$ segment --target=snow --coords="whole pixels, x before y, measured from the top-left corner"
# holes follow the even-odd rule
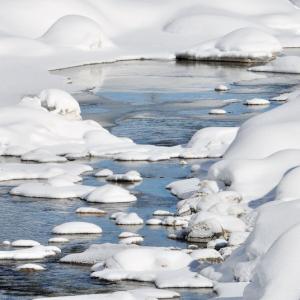
[[[148,219],[146,222],[146,225],[150,225],[151,227],[151,225],[155,226],[158,225],[162,225],[163,223],[164,222],[160,219],[156,218],[150,218],[152,219]]]
[[[222,115],[227,113],[226,110],[220,109],[213,109],[209,111],[209,114],[214,115]]]
[[[144,240],[144,238],[140,236],[134,236],[136,237],[131,237],[123,238],[118,242],[121,244],[141,244]]]
[[[71,182],[67,182],[67,185],[59,186],[55,185],[50,182],[46,183],[33,182],[31,183],[25,183],[18,186],[14,188],[10,191],[10,194],[28,197],[49,198],[57,199],[74,198],[78,197],[83,198],[96,188],[82,185],[74,184]]]
[[[112,171],[108,169],[104,169],[100,170],[96,173],[95,174],[96,177],[107,177],[113,175],[113,171]]]
[[[68,222],[57,226],[53,228],[52,233],[57,234],[97,234],[102,233],[102,229],[98,226],[92,223],[84,222]]]
[[[112,43],[104,36],[103,31],[97,22],[87,17],[78,15],[67,15],[58,19],[47,31],[39,40],[45,43],[56,46],[63,47],[77,47],[84,50],[96,50],[103,47],[112,46]]]
[[[64,263],[79,264],[83,264],[92,265],[98,263],[103,262],[108,258],[117,253],[125,249],[138,247],[135,245],[129,245],[117,244],[105,243],[103,244],[95,244],[91,245],[88,249],[81,253],[75,253],[64,256],[60,261]]]
[[[114,174],[110,175],[105,179],[109,181],[114,181],[119,182],[117,181],[132,182],[137,182],[142,181],[142,178],[139,172],[132,170],[134,171],[128,171],[127,173],[123,174]]]
[[[38,95],[38,98],[41,102],[41,104],[54,113],[64,115],[73,114],[75,118],[80,118],[81,111],[78,102],[68,93],[62,90],[56,89],[47,89],[47,90],[40,91],[42,92]]]
[[[0,259],[3,260],[32,260],[43,259],[47,257],[55,256],[61,252],[59,248],[52,246],[45,246],[40,245],[32,247],[17,250],[1,251],[0,252]]]
[[[46,269],[42,266],[37,264],[22,264],[24,265],[20,265],[16,267],[16,270],[19,271],[30,271],[28,272],[37,271],[42,271]]]
[[[84,299],[89,300],[145,300],[154,299],[152,300],[161,299],[171,299],[180,297],[179,293],[172,291],[153,288],[141,288],[139,289],[131,290],[108,293],[102,294],[91,294],[87,295],[71,296],[51,297],[51,299],[56,300],[80,300]],[[35,300],[44,300],[50,298],[35,298]]]
[[[253,67],[249,68],[250,71],[261,72],[285,73],[298,74],[300,74],[300,58],[297,56],[282,56],[284,57],[279,57],[275,60],[265,65]]]
[[[187,50],[176,54],[177,59],[202,60],[244,62],[259,61],[268,61],[274,58],[282,49],[280,42],[273,36],[265,31],[251,27],[244,27],[231,32],[218,39],[202,43]]]
[[[120,212],[122,213],[117,214],[115,220],[116,224],[119,225],[141,225],[144,223],[142,219],[135,213],[134,212],[130,213],[124,213]]]
[[[130,232],[121,232],[118,237],[121,239],[124,238],[135,237],[139,237],[140,235],[136,233]]]
[[[222,261],[223,259],[219,252],[213,249],[197,249],[199,250],[195,250],[191,253],[191,257],[194,259],[202,261]]]
[[[219,86],[215,87],[215,91],[224,92],[229,90],[229,89],[226,85],[220,84],[222,85],[217,85]]]
[[[11,246],[16,247],[32,247],[40,245],[40,243],[36,241],[32,240],[16,240],[11,243]]]
[[[167,248],[153,247],[138,247],[136,248],[126,249],[116,253],[109,257],[105,261],[105,268],[102,270],[94,272],[90,275],[93,277],[110,281],[129,280],[148,281],[153,281],[157,287],[163,288],[172,287],[212,287],[212,282],[199,274],[197,272],[191,264],[193,260],[190,255],[181,250],[171,250]]]
[[[101,210],[97,208],[89,207],[81,207],[77,209],[76,208],[76,213],[79,214],[84,214],[91,215],[89,214],[100,215],[104,215],[107,213],[103,210]]]
[[[252,98],[254,99],[250,99],[246,100],[244,104],[247,105],[251,105],[249,106],[256,105],[269,105],[270,103],[270,101],[266,99],[258,98]]]
[[[170,212],[165,210],[156,210],[153,212],[153,216],[171,216],[174,214]]]
[[[291,227],[280,236],[275,241],[267,252],[261,257],[260,262],[256,267],[252,281],[245,289],[244,295],[244,299],[250,300],[251,299],[262,299],[269,300],[289,299],[294,300],[299,299],[300,291],[297,278],[299,278],[299,260],[298,243],[295,239],[300,233],[300,227],[299,223],[296,225]]]
[[[26,163],[28,164],[18,163],[0,163],[0,181],[16,180],[25,179],[48,179],[52,178],[56,176],[67,174],[75,176],[91,170],[93,169],[90,166],[77,163],[75,165],[74,163],[56,164],[52,163],[48,164],[34,164]]]
[[[90,202],[101,203],[114,203],[129,202],[133,202],[137,200],[138,199],[127,190],[119,186],[108,184],[104,185],[95,189],[85,197],[86,201]]]
[[[53,237],[52,239],[51,237],[48,241],[48,243],[65,243],[69,242],[69,239],[60,237]]]

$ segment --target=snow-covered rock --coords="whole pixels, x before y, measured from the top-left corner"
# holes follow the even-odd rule
[[[117,214],[115,220],[116,224],[119,225],[141,225],[144,223],[143,219],[142,219],[135,213],[134,212],[130,213],[124,213],[120,212],[122,213]]]
[[[124,174],[116,174],[110,175],[105,179],[109,181],[114,181],[119,182],[117,181],[132,182],[137,182],[142,181],[142,178],[139,172],[133,170],[128,172]]]
[[[92,223],[82,222],[68,222],[57,226],[53,228],[52,233],[57,234],[97,234],[102,233],[102,229],[98,226]]]
[[[52,237],[54,238],[50,238],[48,241],[48,243],[65,243],[69,242],[69,239],[61,237]]]
[[[54,256],[58,255],[61,252],[59,248],[52,246],[45,246],[39,245],[33,247],[16,250],[2,251],[0,251],[0,259],[3,260],[32,260],[43,259],[47,257]]]
[[[101,210],[97,208],[91,207],[78,207],[80,208],[76,209],[76,213],[78,214],[97,215],[104,215],[107,213],[103,210]]]
[[[20,265],[16,267],[16,270],[19,271],[24,271],[28,272],[37,271],[42,271],[46,269],[42,266],[37,264],[22,264],[24,265]]]
[[[85,200],[89,202],[106,203],[114,203],[129,202],[133,202],[137,200],[138,199],[127,190],[119,186],[108,184],[105,185],[97,188],[90,193],[85,197]]]
[[[11,243],[11,246],[16,247],[32,247],[40,245],[40,243],[36,241],[32,240],[16,240]]]
[[[213,109],[209,111],[209,114],[214,115],[223,115],[227,113],[227,111],[223,109]]]
[[[254,105],[269,105],[270,103],[270,101],[266,99],[258,98],[252,98],[254,99],[250,99],[246,100],[244,104],[247,105],[251,106]]]
[[[113,171],[112,171],[109,169],[104,169],[100,170],[96,173],[95,174],[96,177],[107,177],[113,175]]]

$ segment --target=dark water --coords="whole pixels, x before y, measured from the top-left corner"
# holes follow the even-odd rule
[[[176,64],[175,62],[135,61],[75,68],[54,72],[58,75],[67,76],[77,90],[83,90],[76,95],[81,102],[83,117],[99,121],[117,135],[129,137],[138,143],[162,145],[173,145],[186,143],[197,129],[209,126],[238,126],[249,117],[266,110],[276,107],[278,103],[272,102],[268,107],[251,108],[242,104],[243,100],[258,97],[268,99],[280,93],[288,91],[300,80],[298,76],[269,75],[249,73],[246,66],[215,65],[209,64]],[[4,182],[0,188],[0,240],[33,239],[45,244],[51,236],[51,231],[54,226],[69,221],[81,220],[98,224],[103,228],[103,234],[94,236],[73,236],[70,243],[61,245],[62,255],[84,251],[91,243],[118,242],[118,233],[127,230],[139,232],[145,239],[143,245],[187,247],[187,243],[166,239],[167,234],[172,232],[173,228],[138,226],[117,226],[108,217],[113,211],[135,211],[145,220],[151,217],[152,212],[157,209],[175,210],[177,199],[166,190],[165,186],[172,181],[190,176],[190,165],[199,161],[190,159],[187,165],[180,165],[178,160],[151,163],[145,162],[116,162],[109,160],[92,159],[84,162],[92,165],[95,169],[108,168],[119,174],[133,169],[139,171],[144,179],[140,184],[128,186],[136,195],[138,199],[137,203],[123,204],[89,204],[78,199],[54,200],[12,197],[7,194],[10,188],[20,182]],[[0,299],[31,299],[38,295],[51,296],[96,293],[124,290],[151,284],[125,282],[109,283],[90,278],[90,267],[66,265],[58,263],[58,257],[38,262],[48,269],[43,272],[29,274],[15,271],[15,266],[23,262],[0,261]],[[75,214],[76,208],[89,205],[109,211],[107,217],[82,217]],[[211,290],[191,289],[180,289],[182,300],[206,299],[212,296]],[[83,184],[102,185],[106,182],[85,173]],[[214,116],[207,114],[211,108],[225,108],[229,114],[222,116]],[[230,84],[230,91],[225,93],[214,92],[214,87],[222,83]]]

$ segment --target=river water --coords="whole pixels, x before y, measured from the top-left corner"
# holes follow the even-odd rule
[[[269,99],[280,93],[290,91],[300,78],[296,75],[262,74],[247,72],[247,66],[204,64],[179,64],[173,61],[130,61],[78,67],[52,72],[54,76],[64,76],[77,92],[74,96],[80,100],[83,118],[96,120],[116,135],[130,137],[137,143],[161,145],[185,144],[198,129],[209,126],[238,126],[248,118],[281,104],[273,101],[269,106],[253,108],[243,105],[244,100],[256,97]],[[78,220],[92,222],[101,226],[104,234],[97,236],[74,236],[68,244],[61,245],[62,256],[69,253],[81,252],[93,243],[118,242],[118,234],[125,230],[138,232],[146,238],[142,245],[188,247],[185,242],[171,240],[166,237],[174,229],[161,227],[133,226],[125,227],[117,226],[107,217],[82,217],[75,214],[75,209],[88,204],[78,199],[54,200],[12,197],[7,192],[21,181],[1,182],[0,189],[1,200],[0,211],[0,240],[32,239],[46,245],[53,227],[64,222]],[[37,262],[46,267],[47,271],[35,273],[26,273],[15,271],[15,267],[23,262],[0,261],[0,299],[32,299],[37,296],[51,296],[108,292],[144,286],[149,284],[127,282],[109,283],[90,278],[90,267],[67,265],[58,262],[57,258]],[[204,160],[188,160],[186,165],[181,165],[177,159],[153,163],[143,162],[119,162],[101,159],[81,160],[96,169],[108,168],[119,174],[132,169],[139,171],[144,179],[141,184],[125,186],[136,194],[138,202],[128,204],[93,204],[93,206],[108,211],[108,216],[115,211],[135,211],[145,220],[151,217],[153,211],[157,209],[175,210],[177,199],[165,189],[166,185],[175,180],[192,176],[190,165]],[[208,299],[213,295],[211,290],[195,289],[179,289],[182,299]],[[87,172],[82,183],[97,186],[105,184],[104,180],[98,179]],[[232,83],[228,92],[215,92],[214,87],[222,83]],[[224,108],[229,114],[216,116],[207,113],[213,108]],[[2,161],[18,161],[13,158],[3,158]],[[8,250],[2,245],[1,250]]]

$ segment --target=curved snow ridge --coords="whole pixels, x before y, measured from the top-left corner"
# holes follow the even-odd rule
[[[241,28],[227,34],[219,39],[206,42],[192,48],[186,51],[180,52],[176,54],[176,59],[201,60],[243,62],[247,63],[260,61],[263,62],[268,61],[275,58],[277,54],[281,52],[282,48],[280,42],[275,37],[264,31],[256,28],[247,28]]]

